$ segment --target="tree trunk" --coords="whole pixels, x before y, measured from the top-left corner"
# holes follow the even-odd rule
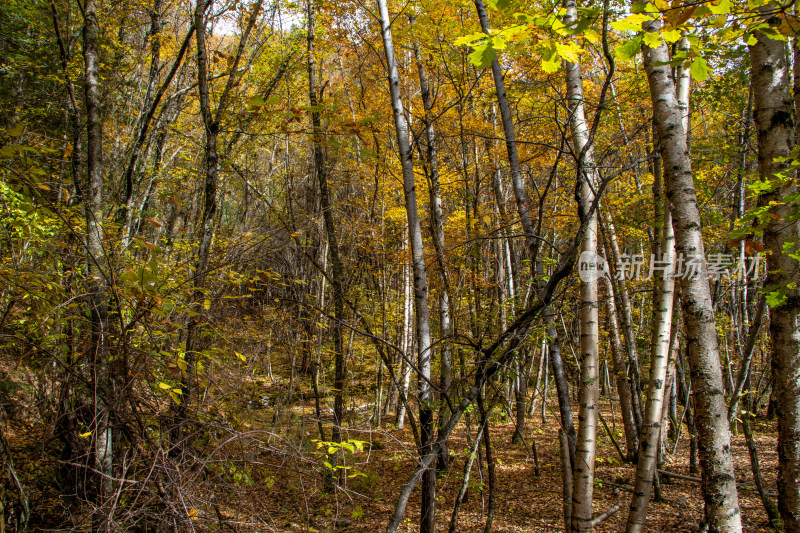
[[[410,261],[405,261],[402,269],[403,275],[404,307],[403,305],[404,317],[401,344],[402,352],[400,366],[402,379],[399,387],[396,387],[393,402],[397,407],[396,416],[396,426],[400,429],[404,428],[406,413],[406,404],[397,400],[400,396],[404,397],[408,396],[412,367],[409,363],[412,359],[412,352],[414,344],[413,299],[413,277],[411,271]],[[405,244],[404,249],[408,249],[407,238],[407,232],[405,232]]]
[[[641,430],[643,413],[639,367],[638,349],[636,343],[636,331],[634,327],[632,316],[632,307],[629,294],[624,280],[615,279],[610,280],[615,299],[618,303],[617,308],[628,358],[627,366],[629,374],[629,379],[632,396],[632,404],[633,414],[638,434]],[[621,253],[613,220],[608,212],[604,210],[604,227],[611,253],[618,272],[621,268]]]
[[[334,380],[334,399],[332,439],[336,442],[341,442],[341,426],[342,420],[346,371],[346,361],[343,344],[344,296],[343,281],[344,273],[338,245],[335,222],[332,209],[327,179],[327,169],[323,143],[325,134],[322,130],[319,108],[321,102],[318,101],[314,51],[315,27],[314,0],[308,0],[308,17],[307,40],[308,62],[309,100],[311,109],[314,168],[320,188],[320,198],[332,269],[330,280],[333,291],[334,320],[333,333],[335,365]]]
[[[180,403],[176,410],[176,423],[172,433],[173,444],[180,439],[180,425],[186,416],[187,405],[191,398],[195,377],[197,357],[200,348],[199,335],[202,322],[204,294],[203,290],[207,274],[213,238],[215,231],[217,203],[216,198],[219,176],[219,166],[218,141],[220,126],[220,120],[227,108],[230,92],[235,83],[237,70],[250,32],[255,24],[263,0],[258,0],[249,18],[248,23],[242,35],[224,88],[218,99],[216,112],[212,112],[208,68],[208,55],[206,47],[206,11],[211,8],[211,3],[204,0],[197,0],[194,13],[194,23],[196,40],[197,82],[200,112],[205,136],[204,156],[205,154],[203,193],[204,199],[199,231],[197,236],[199,241],[192,284],[193,288],[192,303],[193,317],[189,318],[186,328],[185,359],[187,367],[181,389]]]
[[[428,162],[430,166],[430,200],[431,222],[434,246],[442,283],[439,298],[439,307],[441,327],[440,393],[439,418],[441,424],[445,419],[445,412],[448,402],[452,378],[452,365],[451,346],[453,331],[450,313],[450,290],[449,279],[444,256],[445,245],[438,158],[437,153],[437,145],[432,116],[432,101],[421,53],[416,38],[413,45],[417,65],[424,110],[423,118]],[[446,443],[441,446],[437,469],[442,470],[446,468],[449,458],[449,452]]]
[[[659,287],[656,307],[657,320],[654,324],[654,337],[656,341],[652,347],[650,377],[643,423],[643,429],[639,448],[636,478],[626,529],[627,533],[639,533],[643,530],[655,472],[657,468],[657,459],[660,439],[663,432],[662,421],[663,408],[670,349],[675,283],[674,278],[675,246],[672,220],[669,208],[665,205],[662,229],[662,253],[661,264],[665,267],[658,277]]]
[[[668,65],[670,59],[667,46],[663,44],[656,48],[643,47],[645,69],[648,77],[657,132],[661,149],[667,196],[672,214],[676,241],[676,251],[687,260],[694,260],[698,264],[697,275],[688,277],[680,271],[683,314],[686,318],[688,353],[695,396],[696,413],[705,505],[705,515],[710,531],[724,533],[741,531],[741,521],[730,440],[730,429],[727,419],[716,327],[705,256],[697,198],[695,194],[691,164],[675,86]],[[658,23],[651,23],[650,30],[658,30]]]
[[[579,391],[579,423],[575,461],[573,465],[573,497],[572,524],[575,531],[592,531],[592,508],[599,401],[599,328],[598,281],[589,277],[581,282],[580,333],[581,379]],[[581,63],[565,62],[567,100],[573,152],[578,156],[576,162],[581,218],[588,217],[587,226],[581,246],[581,253],[593,257],[597,256],[598,228],[596,210],[590,211],[595,199],[595,193],[600,182],[594,162],[594,155],[585,114],[585,104]],[[563,23],[568,26],[577,20],[577,9],[575,0],[566,0],[563,4],[566,10]]]
[[[419,380],[418,385],[418,394],[421,434],[420,458],[423,459],[434,453],[433,446],[434,437],[433,424],[433,402],[430,383],[431,377],[431,338],[429,321],[427,271],[416,195],[416,188],[408,130],[400,94],[399,77],[392,38],[390,20],[386,0],[378,0],[381,29],[388,70],[388,79],[403,175],[404,193],[411,251],[414,286],[415,317]],[[435,528],[435,469],[430,463],[423,474],[422,498],[420,528],[420,533],[433,533]]]
[[[624,353],[619,333],[619,328],[617,320],[617,311],[613,295],[612,281],[605,276],[604,281],[607,288],[606,292],[607,314],[610,347],[613,361],[615,381],[620,403],[622,419],[625,433],[626,441],[627,460],[634,463],[636,455],[639,450],[639,437],[633,412],[632,395]]]
[[[106,266],[105,258],[103,219],[104,196],[100,92],[99,87],[99,47],[100,29],[97,0],[86,0],[84,7],[83,52],[85,64],[85,92],[87,149],[87,189],[84,194],[86,221],[87,227],[88,281],[91,328],[91,342],[89,352],[89,367],[92,373],[94,408],[94,455],[99,487],[99,505],[103,504],[113,493],[112,471],[113,463],[113,434],[109,421],[112,405],[113,379],[109,362],[108,343],[110,335],[108,317],[108,278],[102,267]]]
[[[760,32],[754,32],[758,42],[750,47],[755,108],[754,112],[758,139],[760,180],[774,183],[773,189],[759,197],[759,207],[770,207],[763,233],[764,243],[767,250],[767,278],[764,288],[769,291],[771,352],[774,394],[778,421],[778,505],[785,530],[792,533],[800,531],[800,291],[797,286],[800,275],[800,263],[789,255],[797,253],[800,236],[800,225],[795,214],[797,202],[784,200],[786,195],[797,195],[798,189],[795,172],[790,166],[791,154],[794,147],[795,127],[793,119],[793,102],[785,42],[773,39]],[[762,8],[762,19],[771,26],[777,27],[783,19],[778,16],[777,5]]]

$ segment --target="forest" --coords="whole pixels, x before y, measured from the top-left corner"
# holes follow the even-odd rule
[[[0,12],[0,531],[187,532],[374,532],[800,532],[800,124],[800,13],[796,2],[761,0],[440,0],[2,0]]]

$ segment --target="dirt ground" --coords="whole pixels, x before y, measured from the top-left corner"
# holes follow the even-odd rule
[[[368,412],[354,419],[343,437],[368,443],[345,454],[338,490],[326,488],[325,478],[328,444],[316,443],[317,428],[310,401],[303,406],[287,409],[277,415],[270,409],[244,411],[234,434],[203,465],[207,474],[193,478],[178,471],[181,505],[176,512],[184,517],[176,529],[184,531],[235,531],[242,532],[305,531],[369,533],[384,530],[401,489],[414,467],[413,437],[408,425],[404,430],[369,428]],[[491,432],[496,466],[497,486],[493,531],[497,533],[563,531],[557,411],[551,409],[544,425],[539,412],[527,424],[526,443],[512,446],[513,421],[500,418],[493,421]],[[19,422],[3,427],[15,465],[29,488],[35,518],[32,531],[63,531],[69,511],[44,473],[53,468],[57,442],[42,440],[43,425],[28,427]],[[618,504],[620,510],[596,527],[596,532],[618,532],[624,530],[635,471],[632,465],[624,464],[601,425],[594,497],[594,513],[601,513]],[[699,483],[690,480],[662,478],[663,501],[650,502],[646,530],[656,532],[698,532],[703,510]],[[770,532],[755,486],[743,435],[739,431],[733,441],[741,511],[745,532]],[[460,423],[449,443],[454,459],[437,482],[437,531],[447,532],[455,496],[461,486],[467,447],[466,428]],[[489,502],[485,463],[481,456],[473,466],[467,499],[460,510],[456,532],[483,531]],[[774,498],[777,460],[775,423],[761,419],[753,426],[758,440],[761,469]],[[689,449],[684,426],[683,437],[664,467],[671,472],[696,477],[689,473]],[[400,532],[418,531],[419,485],[411,496]],[[610,411],[603,414],[622,443],[620,422],[614,423]],[[539,475],[535,475],[532,443],[536,441]],[[470,435],[476,434],[474,420]],[[6,495],[12,490],[6,482]]]

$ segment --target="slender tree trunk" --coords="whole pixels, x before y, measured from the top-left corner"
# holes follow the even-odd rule
[[[530,212],[530,201],[525,190],[519,159],[512,116],[506,92],[504,79],[499,61],[495,59],[491,64],[491,68],[496,90],[497,99],[501,114],[501,118],[508,156],[512,185],[517,204],[518,211],[525,235],[529,256],[533,256],[537,248],[536,231]],[[482,31],[488,35],[490,31],[488,18],[483,0],[474,0]]]
[[[103,505],[113,492],[112,472],[113,462],[113,434],[109,421],[112,406],[113,382],[108,352],[109,336],[108,305],[109,291],[107,273],[102,270],[106,265],[103,240],[104,198],[100,91],[99,86],[99,47],[100,29],[98,17],[98,5],[96,0],[86,0],[84,7],[83,52],[85,64],[85,92],[87,147],[87,189],[84,194],[87,229],[88,276],[91,325],[91,341],[89,353],[89,367],[92,373],[94,408],[94,455],[99,487],[99,503]]]
[[[334,319],[333,332],[335,366],[334,379],[334,399],[332,439],[336,442],[341,442],[341,428],[343,409],[346,369],[346,360],[343,344],[344,298],[343,280],[344,274],[342,262],[340,257],[335,224],[327,178],[327,163],[324,151],[325,136],[321,124],[317,90],[315,52],[314,47],[315,27],[314,0],[308,0],[308,17],[307,40],[308,62],[309,98],[311,110],[314,167],[320,189],[320,198],[332,270],[330,279],[333,292]]]
[[[630,533],[639,533],[643,530],[654,477],[657,467],[657,457],[661,435],[664,430],[661,423],[665,398],[666,383],[669,358],[675,284],[674,279],[675,241],[670,210],[664,205],[661,264],[665,267],[658,277],[659,288],[656,306],[657,320],[654,324],[654,337],[656,341],[652,347],[650,375],[642,434],[639,450],[635,485],[629,513],[626,531]]]
[[[795,171],[789,166],[795,139],[794,107],[785,41],[775,40],[760,32],[755,32],[757,43],[750,47],[755,105],[754,113],[757,130],[759,154],[759,172],[762,182],[774,182],[773,188],[759,197],[759,207],[770,207],[763,234],[767,255],[767,279],[764,286],[771,296],[770,328],[773,386],[778,422],[778,506],[785,529],[789,533],[800,532],[800,289],[796,286],[800,276],[800,262],[789,254],[797,254],[800,238],[800,222],[796,218],[797,201],[784,199],[789,195],[797,195],[798,187]],[[781,23],[776,3],[762,8],[762,20],[775,28]],[[780,173],[789,174],[782,179]]]
[[[624,280],[611,279],[611,285],[617,305],[618,316],[622,328],[628,360],[627,365],[632,398],[632,407],[637,433],[641,432],[643,412],[641,390],[641,381],[639,371],[639,362],[635,328],[632,317],[632,307],[629,293]],[[611,255],[618,271],[621,267],[621,254],[615,226],[609,213],[604,210],[604,225],[605,231],[611,251]]]
[[[627,460],[636,463],[635,458],[639,448],[639,437],[634,417],[632,401],[632,393],[627,375],[628,373],[617,320],[617,311],[613,295],[612,281],[605,276],[604,281],[607,288],[607,298],[606,296],[608,326],[610,346],[613,360],[615,381],[619,397],[623,424],[626,440]]]
[[[515,137],[514,125],[506,92],[504,79],[499,61],[495,59],[491,66],[506,144],[512,185],[519,215],[525,237],[528,255],[532,262],[532,267],[536,276],[541,276],[543,270],[538,252],[539,248],[536,229],[529,211],[530,202],[523,183]],[[572,464],[575,464],[574,459],[577,439],[572,414],[569,387],[562,358],[552,310],[544,309],[543,316],[548,329],[549,352],[558,394],[562,426],[567,436]],[[489,34],[490,30],[488,18],[483,0],[474,0],[483,33]]]
[[[531,358],[530,349],[524,349],[521,354],[518,354],[513,377],[514,383],[515,428],[512,437],[512,443],[518,444],[524,442],[525,424],[527,413],[528,371],[528,364]]]
[[[402,378],[399,388],[395,388],[395,395],[398,399],[400,396],[407,397],[409,390],[412,368],[408,361],[412,361],[412,352],[414,344],[413,299],[413,276],[411,270],[411,266],[409,261],[405,261],[403,267],[404,307],[403,305],[404,317],[401,345],[403,353],[400,366]],[[396,420],[397,429],[403,429],[405,423],[406,411],[406,405],[395,398],[393,403],[397,405]],[[408,249],[407,240],[407,233],[405,233],[406,239],[406,245],[404,249]]]
[[[400,84],[387,5],[385,0],[378,0],[381,29],[388,70],[388,78],[400,158],[403,172],[404,192],[414,279],[414,292],[416,333],[419,379],[418,384],[421,436],[420,458],[423,459],[434,453],[433,402],[430,383],[431,377],[431,338],[429,318],[427,273],[419,214],[417,206],[416,189],[411,150],[408,137],[409,132],[404,113],[400,92]],[[420,533],[433,533],[435,528],[435,468],[430,463],[423,474],[422,498],[420,528]]]
[[[185,358],[187,366],[186,375],[181,387],[181,401],[176,410],[176,424],[172,434],[173,445],[180,437],[180,425],[186,416],[187,405],[191,398],[195,377],[197,357],[200,347],[199,336],[202,320],[204,295],[203,290],[208,270],[213,237],[215,232],[217,204],[216,197],[219,178],[219,164],[218,141],[220,126],[220,120],[227,108],[230,94],[236,80],[236,73],[249,35],[255,23],[263,0],[257,0],[241,38],[228,75],[225,87],[219,96],[216,112],[212,112],[208,68],[208,56],[206,46],[206,12],[212,5],[205,0],[197,0],[194,13],[194,21],[196,42],[197,82],[200,111],[205,135],[204,160],[203,207],[198,234],[198,247],[193,280],[193,317],[189,318],[186,328],[186,341]]]
[[[676,359],[676,364],[678,392],[683,402],[687,429],[689,433],[690,444],[689,473],[699,473],[698,460],[697,430],[694,421],[694,403],[692,400],[689,381],[684,370],[684,359],[680,350]]]
[[[445,412],[449,398],[452,378],[452,363],[451,346],[453,330],[450,312],[451,303],[449,278],[444,255],[445,245],[438,158],[437,145],[432,116],[432,100],[422,57],[416,38],[413,45],[415,58],[417,63],[421,94],[424,110],[423,118],[427,153],[430,170],[430,200],[431,222],[434,246],[442,284],[439,297],[439,307],[441,327],[440,394],[439,416],[440,424],[446,419]],[[440,448],[438,470],[446,468],[449,458],[449,452],[445,442]]]
[[[565,533],[572,531],[572,511],[573,505],[572,494],[573,490],[572,467],[570,460],[570,453],[568,437],[564,431],[560,428],[559,433],[560,455],[562,466],[561,470],[562,474],[562,497],[564,524],[564,529]]]
[[[783,532],[784,528],[781,518],[780,512],[767,490],[760,467],[760,459],[753,432],[750,423],[754,417],[752,401],[748,397],[747,404],[747,411],[742,418],[742,424],[750,459],[752,473],[754,482],[771,526],[777,532]]]
[[[496,477],[495,472],[495,464],[490,437],[489,413],[486,407],[483,393],[478,393],[477,402],[480,415],[481,425],[483,429],[483,441],[485,453],[487,469],[487,477],[489,493],[489,498],[484,529],[484,533],[490,533],[493,521],[495,508]]]
[[[730,428],[728,422],[713,305],[709,285],[697,198],[695,194],[691,164],[675,86],[669,70],[669,55],[666,45],[662,44],[657,48],[643,47],[645,69],[648,76],[656,126],[662,155],[667,196],[672,214],[676,241],[676,251],[687,260],[694,259],[699,265],[697,276],[681,276],[682,307],[687,326],[686,334],[695,400],[706,520],[712,533],[741,532],[741,521],[730,440]],[[649,29],[657,30],[660,24],[652,23]]]
[[[590,277],[581,282],[580,332],[581,380],[579,391],[579,423],[575,461],[573,465],[573,495],[572,524],[574,531],[592,531],[592,508],[599,401],[599,328],[598,285],[597,280]],[[579,209],[588,220],[581,247],[581,254],[597,257],[598,229],[596,210],[590,210],[595,200],[595,193],[600,182],[595,165],[589,130],[586,119],[582,72],[580,63],[565,62],[567,101],[573,150],[577,157],[576,165],[580,202]],[[564,24],[568,26],[577,20],[577,9],[575,0],[566,0],[563,5],[565,9]]]
[[[465,462],[463,477],[461,486],[454,503],[448,533],[454,533],[457,531],[458,521],[458,515],[460,508],[466,497],[469,484],[470,475],[474,460],[477,455],[479,446],[482,441],[483,428],[481,427],[478,431],[467,458]]]

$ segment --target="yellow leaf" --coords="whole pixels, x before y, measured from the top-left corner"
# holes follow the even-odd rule
[[[188,513],[189,516],[191,520],[196,520],[199,518],[199,514],[197,510],[195,508],[191,508]]]
[[[182,395],[182,390],[177,388],[173,388],[172,391],[173,392],[176,394]]]
[[[211,303],[210,299],[205,299],[203,303],[203,308],[208,311],[210,309]]]
[[[84,438],[88,438],[92,433],[92,431],[90,431],[83,433],[79,434],[79,437]]]
[[[18,137],[22,132],[24,127],[24,123],[19,122],[4,132],[9,137]]]
[[[169,385],[163,382],[160,382],[158,385],[161,389],[166,390],[173,388]]]
[[[246,362],[247,360],[247,358],[242,354],[238,352],[234,351],[234,353],[241,361]]]
[[[682,37],[682,33],[678,30],[670,30],[662,32],[662,34],[667,43],[674,43],[678,41]]]
[[[656,33],[650,33],[648,32],[644,34],[644,41],[645,45],[652,49],[657,48],[661,43],[661,36]]]
[[[563,58],[569,62],[573,63],[577,63],[579,60],[579,54],[584,51],[576,44],[572,42],[567,44],[556,43],[556,49],[559,55]]]

